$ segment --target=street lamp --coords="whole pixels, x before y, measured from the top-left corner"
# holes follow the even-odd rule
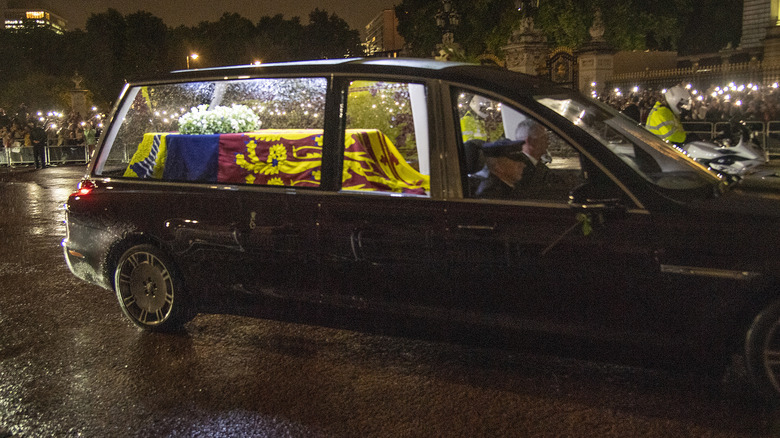
[[[194,60],[193,61],[198,59],[199,57],[200,56],[196,53],[190,53],[186,58],[186,65],[188,70],[190,67],[190,59]]]

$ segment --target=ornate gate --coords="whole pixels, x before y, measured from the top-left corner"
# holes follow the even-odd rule
[[[549,79],[556,84],[574,89],[578,89],[578,71],[577,58],[571,49],[564,47],[560,47],[551,52],[547,59],[546,66]]]

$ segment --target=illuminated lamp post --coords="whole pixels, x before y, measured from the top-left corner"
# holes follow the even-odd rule
[[[194,61],[198,59],[199,57],[200,56],[196,53],[190,53],[186,58],[186,63],[187,69],[190,69],[190,59],[192,59]]]

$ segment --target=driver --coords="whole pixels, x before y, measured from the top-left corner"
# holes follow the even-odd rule
[[[679,85],[677,85],[667,90],[664,94],[664,99],[657,101],[647,117],[646,128],[651,132],[662,139],[671,143],[678,144],[682,144],[686,143],[687,135],[683,127],[679,117],[682,109],[689,107],[691,101],[691,97],[687,90]]]

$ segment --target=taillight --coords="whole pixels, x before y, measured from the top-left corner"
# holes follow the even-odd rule
[[[71,196],[77,197],[81,196],[85,196],[91,193],[91,192],[96,186],[94,182],[88,179],[84,179],[78,184],[77,189]]]

